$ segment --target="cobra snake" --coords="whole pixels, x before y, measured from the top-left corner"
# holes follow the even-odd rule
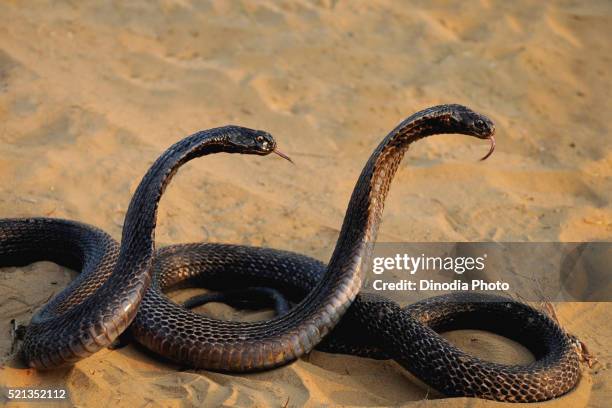
[[[438,296],[403,308],[384,297],[359,293],[365,267],[371,256],[371,242],[375,241],[389,185],[410,143],[435,134],[462,134],[492,141],[488,157],[495,147],[494,124],[488,118],[460,105],[439,105],[413,114],[391,131],[376,148],[363,169],[352,194],[333,254],[327,265],[303,255],[273,249],[221,244],[187,244],[155,249],[155,229],[158,203],[167,185],[180,166],[197,157],[219,152],[264,155],[274,152],[288,159],[276,149],[276,142],[269,133],[232,125],[198,132],[174,144],[155,161],[135,191],[126,214],[120,246],[108,234],[92,226],[68,220],[45,218],[0,219],[0,266],[20,266],[41,260],[51,261],[82,272],[68,287],[33,315],[20,350],[26,364],[37,369],[49,369],[74,363],[112,344],[128,327],[138,342],[169,359],[199,368],[235,372],[257,371],[284,365],[311,351],[318,343],[323,350],[380,358],[392,358],[429,385],[448,396],[471,396],[503,401],[528,402],[550,399],[570,391],[580,378],[580,367],[571,339],[549,316],[514,300],[470,293]],[[164,290],[188,278],[222,289],[238,284],[277,288],[297,301],[297,305],[269,320],[256,322],[223,321],[200,315],[177,305],[163,294]],[[492,331],[519,341],[531,350],[537,360],[527,365],[505,365],[480,360],[461,351],[436,333],[459,328],[474,328]]]

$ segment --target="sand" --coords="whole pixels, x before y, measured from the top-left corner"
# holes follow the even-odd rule
[[[448,134],[418,143],[408,152],[391,189],[379,238],[383,241],[608,241],[612,235],[612,186],[610,40],[612,9],[610,2],[412,2],[274,1],[244,2],[169,0],[152,3],[39,2],[27,5],[5,0],[0,5],[0,217],[47,216],[75,219],[99,226],[119,240],[125,211],[136,185],[152,161],[171,144],[194,131],[230,123],[268,130],[298,165],[292,166],[279,158],[218,155],[193,162],[180,171],[160,203],[157,245],[204,240],[269,246],[297,251],[327,261],[333,248],[352,187],[366,159],[381,138],[403,118],[420,109],[439,103],[463,103],[490,116],[497,123],[498,147],[493,157],[482,163],[476,160],[487,152],[487,143]],[[27,323],[33,311],[68,283],[75,273],[46,262],[22,268],[3,268],[0,277],[0,386],[66,387],[75,406],[287,406],[362,406],[479,407],[500,405],[489,401],[444,398],[420,384],[394,363],[314,352],[287,367],[259,374],[229,375],[185,369],[162,361],[132,345],[117,351],[104,350],[68,369],[43,374],[26,368],[10,356],[9,319]],[[564,327],[585,342],[600,363],[586,369],[577,390],[544,406],[608,406],[611,393],[610,378],[611,303],[559,303],[556,310]],[[509,362],[529,361],[528,353],[510,341],[482,332],[449,333],[451,340],[483,358]]]

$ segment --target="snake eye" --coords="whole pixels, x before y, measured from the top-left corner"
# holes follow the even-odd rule
[[[480,128],[484,128],[485,126],[485,124],[483,120],[479,119],[474,122],[476,127]]]
[[[262,143],[264,140],[263,136],[258,136],[257,135],[256,140],[258,143]]]

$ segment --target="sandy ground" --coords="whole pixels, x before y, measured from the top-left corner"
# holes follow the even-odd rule
[[[610,240],[612,233],[612,172],[610,84],[612,4],[605,1],[512,2],[346,1],[244,2],[170,0],[147,4],[143,2],[37,2],[26,7],[14,1],[0,2],[0,217],[48,215],[79,220],[101,227],[119,239],[125,211],[136,185],[152,161],[170,144],[196,130],[232,123],[269,130],[297,163],[295,167],[275,157],[214,156],[195,161],[178,174],[161,203],[157,233],[158,245],[205,240],[270,246],[302,252],[326,261],[332,251],[353,184],[373,147],[398,121],[421,108],[440,103],[460,102],[489,115],[498,125],[498,149],[484,164],[477,161],[487,150],[486,143],[450,135],[419,142],[406,156],[388,199],[380,241],[571,241]],[[497,404],[473,399],[446,399],[420,385],[396,364],[317,352],[285,368],[253,375],[229,375],[181,369],[131,346],[117,351],[105,350],[69,369],[40,374],[9,358],[8,322],[12,317],[27,323],[33,311],[64,286],[75,274],[48,262],[21,268],[4,268],[0,274],[0,386],[66,387],[77,406],[360,406],[479,407]],[[599,360],[573,392],[544,406],[610,406],[610,303],[564,303],[556,306],[562,324],[586,343]],[[451,339],[481,357],[506,362],[530,361],[527,353],[512,342],[478,332],[454,332]]]

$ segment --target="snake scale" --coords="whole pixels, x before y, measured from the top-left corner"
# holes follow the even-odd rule
[[[420,111],[404,120],[384,138],[366,163],[353,191],[333,254],[327,265],[303,255],[273,249],[224,244],[184,244],[155,249],[155,228],[158,204],[166,186],[181,165],[197,157],[219,152],[264,155],[278,151],[274,139],[268,133],[231,125],[199,132],[176,143],[162,154],[149,169],[133,195],[124,222],[120,245],[100,229],[73,221],[47,218],[0,219],[0,266],[19,266],[46,259],[81,272],[78,278],[35,314],[27,327],[20,354],[30,367],[48,369],[71,364],[109,345],[129,327],[136,340],[157,353],[190,366],[221,371],[244,372],[268,369],[289,363],[318,346],[323,350],[379,358],[393,358],[428,385],[449,396],[470,396],[511,402],[530,402],[550,399],[570,391],[580,378],[580,366],[570,338],[551,318],[527,305],[509,299],[471,293],[437,296],[403,308],[384,297],[359,292],[364,268],[371,255],[370,243],[375,241],[389,185],[410,143],[435,134],[464,134],[491,141],[490,156],[494,147],[494,125],[488,118],[460,105],[440,105]],[[256,322],[223,321],[200,315],[174,303],[162,292],[187,278],[217,289],[255,286],[277,288],[298,304],[269,320]],[[536,360],[529,365],[504,365],[481,360],[464,353],[436,333],[459,328],[473,328],[494,331],[528,346]]]

